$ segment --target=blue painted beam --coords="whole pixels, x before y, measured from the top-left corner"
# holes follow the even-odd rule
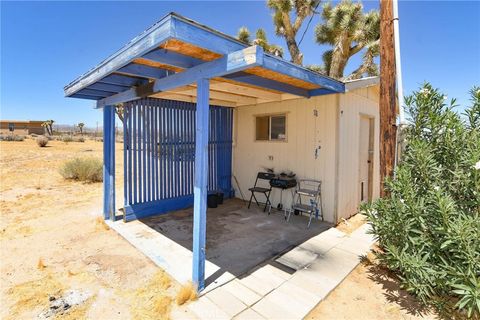
[[[192,280],[196,284],[198,292],[205,288],[205,269],[206,247],[206,213],[208,166],[208,151],[209,129],[209,79],[201,79],[197,81],[197,95],[196,122],[195,156],[194,191],[194,209],[193,232],[193,252],[192,271],[193,269]]]
[[[114,92],[116,93],[124,91],[130,88],[128,87],[130,86],[125,86],[110,84],[97,82],[87,87],[86,89],[92,89],[97,90]]]
[[[194,202],[194,197],[195,196],[191,195],[184,196],[141,203],[128,205],[124,207],[125,212],[123,220],[127,222],[146,217],[167,213],[171,211],[179,210],[188,208],[192,206]]]
[[[225,78],[239,82],[273,90],[292,94],[304,97],[309,97],[309,93],[308,90],[272,80],[243,72],[238,72],[222,76]]]
[[[93,96],[102,97],[102,98],[110,96],[117,93],[113,92],[105,91],[93,89],[83,89],[79,91],[78,94],[81,94]]]
[[[98,83],[103,83],[116,85],[127,86],[127,87],[136,86],[144,84],[148,82],[148,80],[141,78],[117,74],[111,74],[101,79]]]
[[[71,97],[83,99],[98,100],[102,98],[98,96],[95,96],[81,94],[76,93],[71,96]]]
[[[104,219],[109,219],[114,221],[115,217],[115,117],[114,106],[105,106],[103,110],[103,183],[104,195],[103,207]]]
[[[172,32],[172,18],[170,14],[164,17],[158,22],[128,43],[122,48],[85,74],[79,77],[73,81],[64,88],[65,96],[70,96],[80,90],[111,74],[120,68],[124,67],[134,59],[141,56],[150,51],[171,38]]]
[[[317,96],[322,95],[335,94],[339,92],[323,88],[318,88],[320,89],[314,89],[309,91],[310,96]]]
[[[186,69],[205,62],[202,60],[198,59],[188,56],[171,51],[169,51],[167,45],[167,49],[159,48],[152,51],[146,54],[142,58],[144,59],[161,63]]]
[[[277,72],[302,80],[315,84],[322,86],[324,88],[341,93],[345,92],[345,87],[343,83],[339,81],[329,77],[319,74],[295,64],[286,61],[277,57],[272,56],[268,54],[265,54],[262,65],[263,68],[271,70]]]
[[[139,87],[130,89],[98,101],[96,106],[99,108],[108,105],[130,101],[160,92],[194,83],[200,79],[216,77],[240,71],[252,67],[257,66],[262,64],[263,52],[262,48],[258,46],[254,46],[228,54],[219,59],[201,64],[186,70],[155,81]]]
[[[157,68],[143,65],[139,64],[131,63],[124,67],[120,68],[117,72],[120,73],[136,76],[147,78],[161,79],[168,75],[169,71],[162,69]]]
[[[249,46],[233,37],[230,37],[206,26],[202,26],[192,21],[177,15],[173,13],[172,18],[172,26],[173,30],[172,37],[174,38],[217,53],[226,54],[244,49]]]

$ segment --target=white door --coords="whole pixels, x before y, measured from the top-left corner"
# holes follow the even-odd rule
[[[371,179],[373,164],[373,119],[365,116],[360,116],[359,149],[359,195],[359,202],[361,203],[366,202],[371,200],[371,183],[372,183]]]

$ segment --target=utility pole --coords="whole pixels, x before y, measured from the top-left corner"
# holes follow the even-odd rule
[[[380,0],[380,96],[380,194],[382,197],[386,195],[384,182],[386,177],[392,177],[395,163],[395,156],[396,132],[397,128],[396,123],[396,92],[395,69],[394,33],[393,16],[393,5],[392,0]]]

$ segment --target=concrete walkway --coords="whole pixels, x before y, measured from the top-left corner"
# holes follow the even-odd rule
[[[334,227],[308,240],[280,257],[275,261],[295,270],[292,274],[270,264],[265,265],[244,277],[234,279],[215,288],[205,293],[197,300],[179,308],[173,308],[172,319],[302,319],[320,302],[359,264],[361,256],[366,254],[374,241],[372,236],[367,233],[369,226],[365,224],[348,236]]]

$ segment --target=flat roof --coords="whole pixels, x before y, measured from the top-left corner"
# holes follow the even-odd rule
[[[232,37],[174,13],[170,13],[136,37],[115,53],[87,72],[75,79],[64,88],[65,97],[97,100],[97,107],[129,101],[149,96],[175,100],[196,102],[196,81],[201,78],[210,78],[210,104],[232,106],[248,105],[295,98],[345,92],[345,83],[317,73],[264,52],[261,47],[248,45]]]

